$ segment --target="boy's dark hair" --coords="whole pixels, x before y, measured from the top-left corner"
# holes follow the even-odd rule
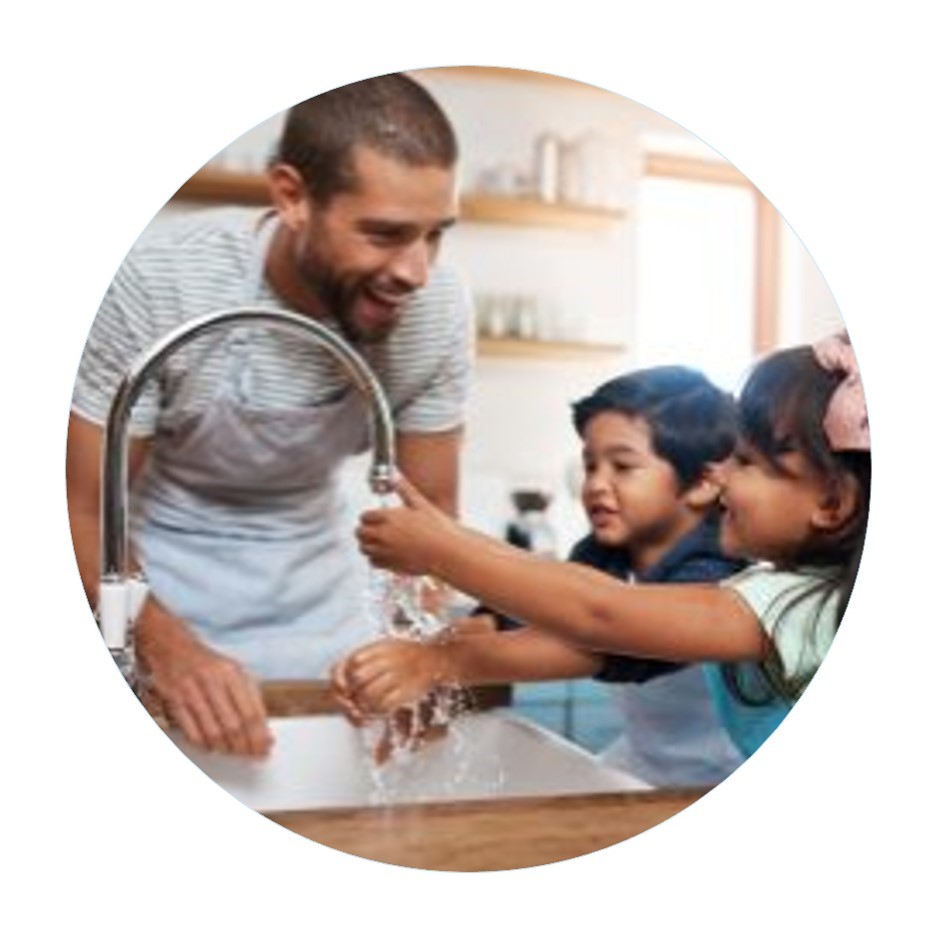
[[[649,426],[654,452],[673,467],[682,486],[688,487],[700,480],[707,465],[727,458],[734,449],[736,437],[735,406],[732,396],[711,383],[701,372],[681,366],[659,366],[635,371],[615,378],[601,385],[593,393],[573,404],[573,423],[581,437],[589,421],[599,414],[612,411],[644,419]]]
[[[388,74],[339,87],[294,105],[289,112],[271,164],[288,163],[299,172],[313,200],[322,207],[336,194],[354,191],[357,183],[353,169],[353,150],[356,145],[370,148],[385,156],[411,166],[453,167],[458,157],[458,147],[454,131],[447,117],[433,98],[420,84],[403,74]]]

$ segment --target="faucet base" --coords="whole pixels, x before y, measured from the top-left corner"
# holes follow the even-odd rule
[[[116,648],[110,649],[114,661],[125,680],[136,695],[139,696],[139,679],[135,655],[131,646],[123,648]]]

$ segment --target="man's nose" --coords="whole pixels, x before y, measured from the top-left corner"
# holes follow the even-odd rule
[[[425,286],[428,280],[433,257],[430,247],[424,240],[418,239],[399,251],[395,256],[390,264],[389,271],[394,280],[412,290]]]

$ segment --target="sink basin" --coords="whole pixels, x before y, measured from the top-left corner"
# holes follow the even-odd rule
[[[186,743],[176,731],[169,732],[177,746],[205,773],[244,804],[262,813],[323,808],[337,808],[646,790],[648,785],[605,764],[578,746],[504,709],[460,716],[443,737],[376,770],[369,755],[362,733],[337,714],[271,719],[276,744],[270,756],[261,761],[206,752]]]

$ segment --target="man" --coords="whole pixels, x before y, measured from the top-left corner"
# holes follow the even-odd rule
[[[291,108],[268,174],[273,210],[225,209],[200,213],[153,228],[134,246],[108,290],[85,347],[73,398],[66,453],[69,511],[79,568],[89,601],[95,606],[99,571],[99,496],[102,429],[114,388],[133,356],[178,324],[213,310],[244,305],[298,310],[340,331],[371,364],[386,391],[396,421],[398,464],[443,510],[456,511],[458,454],[470,366],[471,326],[466,302],[455,277],[434,265],[443,233],[455,222],[457,145],[449,121],[426,91],[404,75],[389,75],[338,88]],[[136,648],[151,690],[190,741],[220,751],[261,756],[271,745],[258,679],[324,676],[333,660],[365,639],[366,567],[357,552],[338,486],[338,469],[347,457],[368,448],[369,426],[366,403],[327,351],[270,329],[251,325],[216,331],[185,346],[169,360],[134,409],[129,465],[133,484],[131,523],[134,552],[152,592],[136,623]]]

